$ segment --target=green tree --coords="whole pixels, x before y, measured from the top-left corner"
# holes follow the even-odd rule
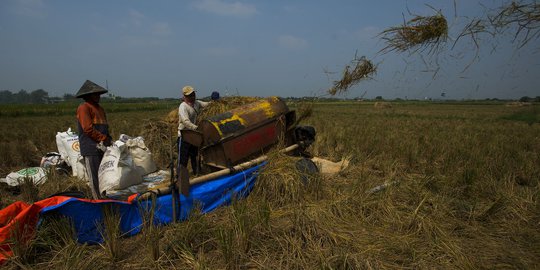
[[[12,103],[14,98],[12,92],[8,90],[2,90],[4,91],[0,91],[0,103],[4,103],[2,104],[8,103]]]
[[[522,102],[528,102],[532,99],[531,98],[527,96],[524,96],[520,98],[519,101]]]
[[[48,92],[42,89],[38,89],[33,91],[30,93],[30,103],[36,104],[45,103],[48,101]]]
[[[22,89],[18,92],[19,93],[14,94],[14,103],[29,103],[30,99],[30,96],[26,90]]]

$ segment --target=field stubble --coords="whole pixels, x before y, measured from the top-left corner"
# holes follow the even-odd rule
[[[8,267],[59,268],[75,265],[80,269],[94,268],[92,262],[117,268],[239,269],[243,268],[285,269],[479,268],[538,268],[540,252],[540,205],[539,201],[540,161],[540,124],[513,120],[511,115],[536,108],[512,108],[496,105],[393,104],[388,108],[375,108],[370,103],[314,104],[312,116],[303,122],[317,129],[317,140],[310,150],[315,155],[335,160],[351,156],[351,166],[336,176],[310,179],[308,188],[298,188],[301,176],[281,173],[290,171],[278,163],[287,159],[277,154],[266,171],[262,171],[252,196],[205,215],[195,212],[188,221],[159,228],[159,232],[122,239],[116,259],[111,261],[106,248],[73,244],[65,239],[65,232],[56,237],[48,226],[42,226],[27,252],[9,262]],[[55,150],[54,134],[75,124],[74,116],[28,117],[0,118],[5,134],[0,144],[2,174],[21,166],[33,166],[44,153]],[[172,108],[145,112],[117,112],[108,114],[115,138],[120,134],[140,135],[147,122],[140,119],[163,118]],[[59,191],[82,188],[72,179],[53,175],[50,183],[40,187],[39,196],[43,197]],[[21,196],[10,196],[8,191],[2,190],[2,207]],[[149,239],[160,247],[152,249],[147,248]],[[382,184],[386,184],[382,191],[369,191]],[[60,248],[59,241],[64,241],[65,248]],[[140,246],[136,250],[125,246]]]

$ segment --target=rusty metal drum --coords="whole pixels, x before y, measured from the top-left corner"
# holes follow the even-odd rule
[[[288,126],[294,122],[295,118],[294,111],[290,111],[284,100],[278,97],[270,97],[237,108],[224,113],[213,116],[203,121],[199,126],[199,130],[202,134],[203,139],[201,145],[201,155],[204,163],[219,168],[233,166],[242,160],[252,155],[263,152],[266,147],[276,144],[281,137],[286,136]]]

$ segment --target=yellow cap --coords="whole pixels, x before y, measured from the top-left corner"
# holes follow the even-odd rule
[[[194,88],[191,86],[184,86],[182,90],[183,91],[183,95],[186,96],[187,96],[193,93],[194,92],[195,92]]]

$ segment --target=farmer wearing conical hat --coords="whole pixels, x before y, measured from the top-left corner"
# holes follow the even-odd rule
[[[195,89],[191,86],[186,86],[182,88],[183,102],[180,104],[178,112],[179,116],[178,137],[178,164],[187,168],[188,160],[191,159],[193,174],[198,174],[198,165],[197,161],[198,147],[191,144],[183,140],[182,140],[181,130],[196,130],[197,128],[196,121],[201,109],[209,105],[209,102],[204,102],[196,99]]]
[[[104,154],[102,150],[98,149],[98,145],[102,142],[104,146],[109,146],[113,143],[109,131],[109,127],[104,109],[99,105],[100,95],[109,92],[106,89],[88,80],[87,79],[75,96],[78,98],[82,98],[85,102],[79,105],[77,109],[78,128],[80,152],[84,159],[87,174],[89,178],[89,183],[92,193],[93,199],[100,199],[98,172],[99,167]]]

